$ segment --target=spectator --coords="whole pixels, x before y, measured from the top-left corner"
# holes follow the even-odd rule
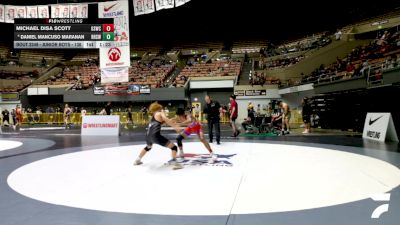
[[[17,120],[16,116],[16,112],[15,109],[12,109],[11,113],[12,121],[13,121],[13,125],[14,129],[16,128]]]
[[[41,61],[42,67],[46,67],[47,66],[47,62],[45,58],[43,57]]]
[[[86,116],[87,112],[85,108],[81,107],[81,117],[82,117]]]
[[[337,41],[341,40],[342,36],[342,34],[341,30],[337,30],[337,32],[335,34],[336,41]]]
[[[289,124],[291,117],[291,112],[290,108],[288,104],[281,101],[278,104],[279,109],[281,109],[282,113],[282,135],[284,135],[285,133],[285,128],[286,130],[286,134],[291,134],[290,133],[290,128]]]
[[[254,107],[252,103],[252,102],[249,101],[247,108],[247,117],[249,117],[253,123],[255,120],[255,114]]]
[[[310,106],[308,98],[304,98],[302,103],[303,107],[302,112],[302,116],[305,127],[305,130],[301,133],[306,134],[311,132],[310,118],[312,113],[312,111],[311,106]]]
[[[133,119],[132,110],[132,106],[129,106],[127,110],[127,123],[133,125]]]
[[[70,115],[72,114],[72,110],[67,103],[66,105],[65,103],[64,112],[64,124],[66,129],[70,128]]]
[[[2,111],[2,117],[3,115],[2,123],[3,121],[3,126],[9,126],[9,118],[10,120],[9,115],[9,111],[6,109]]]
[[[19,126],[22,125],[23,119],[23,112],[20,106],[18,105],[17,104],[16,108],[17,124],[15,125]]]
[[[243,124],[241,124],[245,132],[248,133],[248,129],[252,124],[253,126],[253,123],[250,117],[246,117],[242,123]]]
[[[235,123],[238,116],[238,106],[236,101],[236,97],[235,95],[231,95],[230,98],[230,110],[229,108],[230,116],[230,121],[233,132],[232,138],[233,137],[237,137],[240,133],[240,132],[236,126],[236,123]]]
[[[111,102],[108,102],[106,106],[104,108],[106,115],[111,115],[111,111],[112,105],[111,107]]]

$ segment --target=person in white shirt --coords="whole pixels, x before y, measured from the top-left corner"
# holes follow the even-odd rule
[[[337,41],[340,40],[341,40],[342,36],[342,34],[341,30],[339,30],[335,33],[335,37]]]

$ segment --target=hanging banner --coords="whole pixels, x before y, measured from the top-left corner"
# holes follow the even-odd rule
[[[5,6],[4,5],[0,5],[0,22],[5,22],[5,15],[4,10],[5,12]]]
[[[183,5],[190,1],[191,0],[175,0],[175,7],[178,7]]]
[[[61,5],[51,5],[51,18],[61,18],[60,12],[61,8]]]
[[[15,18],[18,19],[22,18],[26,18],[26,7],[24,6],[15,6],[17,14],[16,14]]]
[[[70,6],[70,13],[69,17],[72,18],[88,18],[88,4],[73,4],[71,5]]]
[[[49,18],[49,7],[46,5],[42,5],[44,6],[37,6],[38,12],[38,18]]]
[[[51,5],[51,18],[69,18],[69,5]]]
[[[130,65],[130,54],[129,56],[130,47],[128,46],[122,46],[124,47],[104,48],[100,48],[100,68],[105,69],[103,68],[124,67],[129,67]]]
[[[169,9],[174,8],[174,0],[155,0],[156,4],[156,10],[158,11],[164,9]]]
[[[11,5],[6,5],[5,8],[5,22],[8,23],[14,23],[14,20],[16,12],[16,7]]]
[[[114,41],[119,42],[124,42],[129,43],[129,6],[128,1],[113,1],[111,2],[107,2],[99,3],[98,6],[98,12],[99,18],[114,18],[114,34],[115,36]]]
[[[27,13],[26,18],[38,18],[38,7],[36,6],[28,6],[26,7],[26,11]]]
[[[101,82],[102,84],[113,83],[121,83],[128,82],[129,80],[129,68],[127,67],[123,67],[121,68],[115,68],[101,69]]]
[[[99,18],[114,18],[114,41],[121,47],[107,48],[100,48],[100,68],[125,67],[130,67],[130,58],[129,35],[129,6],[128,1],[113,1],[111,2],[103,2],[98,4],[98,12]]]
[[[140,15],[147,14],[155,12],[154,0],[133,0],[134,11],[134,15],[136,16]]]
[[[59,18],[69,18],[70,14],[69,9],[69,5],[60,5],[61,17]]]

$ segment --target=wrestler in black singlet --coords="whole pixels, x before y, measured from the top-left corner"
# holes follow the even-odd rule
[[[161,127],[162,123],[155,119],[155,118],[153,115],[149,124],[146,136],[146,142],[148,147],[151,147],[153,143],[166,147],[167,147],[170,142],[168,139],[161,135]]]

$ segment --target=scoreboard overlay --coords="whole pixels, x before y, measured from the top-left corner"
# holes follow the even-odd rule
[[[128,43],[120,42],[114,42],[115,36],[113,19],[98,19],[94,20],[84,19],[41,19],[37,20],[27,19],[19,19],[14,25],[14,49],[41,49],[45,48],[52,49],[58,48],[69,49],[94,49],[101,48],[120,47],[128,45]]]

